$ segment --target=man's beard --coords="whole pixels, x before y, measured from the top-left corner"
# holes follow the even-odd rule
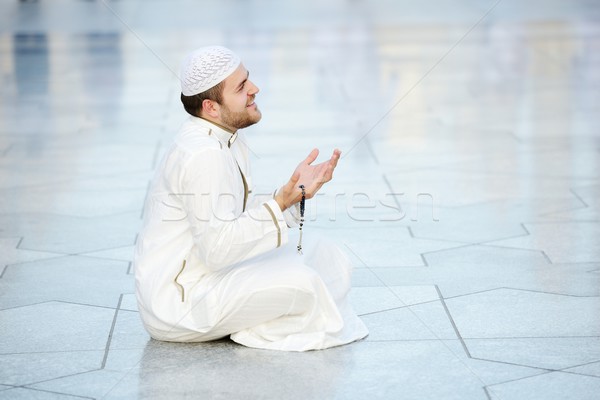
[[[261,117],[261,113],[257,107],[256,111],[256,115],[252,115],[246,110],[242,112],[232,112],[228,107],[223,104],[221,107],[221,120],[222,124],[228,127],[232,128],[236,130],[245,128],[254,124],[260,121]]]

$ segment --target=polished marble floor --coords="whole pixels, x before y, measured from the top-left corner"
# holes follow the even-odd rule
[[[599,399],[600,391],[600,3],[593,0],[435,0],[426,2],[349,0],[288,2],[250,1],[151,1],[5,0],[0,7],[0,399],[495,399]],[[264,191],[284,182],[295,164],[315,145],[328,153],[337,145],[344,153],[334,180],[308,207],[307,235],[325,235],[338,241],[355,260],[352,301],[372,333],[365,340],[343,347],[307,353],[282,353],[244,348],[226,340],[205,344],[174,344],[151,341],[142,328],[134,301],[131,259],[148,182],[159,157],[185,115],[179,103],[176,73],[180,59],[188,51],[206,44],[222,44],[238,51],[261,90],[257,99],[265,118],[248,132],[256,181]]]

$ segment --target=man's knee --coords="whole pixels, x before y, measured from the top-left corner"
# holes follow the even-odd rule
[[[296,288],[300,290],[308,291],[312,292],[320,283],[320,277],[318,273],[310,267],[303,265],[292,265],[294,266],[289,266],[278,269],[276,276],[277,283],[283,286]]]

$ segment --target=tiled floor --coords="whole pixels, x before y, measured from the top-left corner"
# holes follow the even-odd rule
[[[244,2],[143,1],[5,0],[0,9],[0,399],[181,399],[600,399],[600,4],[593,0],[515,0],[357,1]],[[158,158],[185,116],[178,99],[177,67],[185,52],[206,44],[224,44],[240,53],[261,91],[257,99],[265,118],[249,131],[256,181],[264,191],[284,182],[295,164],[315,145],[328,153],[336,145],[345,152],[333,182],[310,204],[306,234],[333,236],[356,261],[352,301],[372,333],[366,340],[339,348],[307,353],[283,353],[248,349],[227,341],[190,345],[153,342],[143,330],[136,310],[130,261],[148,181]]]

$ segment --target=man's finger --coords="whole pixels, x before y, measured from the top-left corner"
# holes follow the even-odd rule
[[[288,187],[290,191],[295,191],[295,190],[299,185],[300,172],[295,171],[292,175],[288,183]]]
[[[332,179],[334,168],[335,170],[335,165],[329,164],[325,172],[324,177],[324,182],[328,182]]]
[[[316,148],[311,151],[311,152],[303,162],[304,163],[309,165],[316,160],[317,156],[318,158],[319,150]]]
[[[330,162],[334,169],[336,167],[341,155],[341,151],[340,151],[337,149],[335,149],[330,160]]]

